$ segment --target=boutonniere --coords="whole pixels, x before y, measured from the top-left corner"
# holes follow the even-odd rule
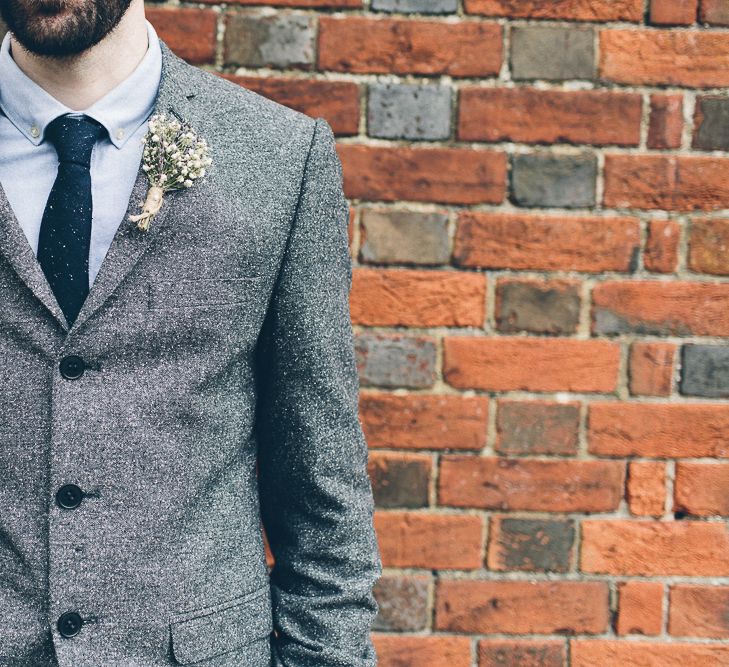
[[[142,168],[146,173],[149,183],[146,200],[140,204],[143,212],[128,216],[130,220],[137,223],[137,228],[146,232],[151,221],[161,208],[164,192],[190,187],[206,174],[206,167],[212,163],[212,159],[207,155],[208,144],[204,138],[200,138],[187,122],[168,118],[162,113],[151,116],[148,122],[148,130],[142,140],[144,144],[142,163]]]

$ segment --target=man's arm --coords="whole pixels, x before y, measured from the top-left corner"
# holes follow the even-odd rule
[[[271,577],[274,626],[278,636],[272,639],[273,667],[373,667],[377,662],[370,636],[371,623],[378,609],[371,587],[383,572],[373,522],[373,495],[367,468],[368,451],[358,416],[358,381],[349,308],[352,273],[348,242],[349,206],[343,192],[341,163],[336,152],[334,134],[326,120],[317,117],[305,170],[298,206],[257,351],[258,398],[256,431],[259,444],[258,475],[262,518],[275,563]]]

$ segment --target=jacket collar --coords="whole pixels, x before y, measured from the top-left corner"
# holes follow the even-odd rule
[[[151,245],[158,232],[171,218],[172,211],[183,203],[185,189],[165,199],[161,209],[148,229],[143,232],[128,220],[128,215],[138,212],[139,202],[145,199],[148,183],[141,161],[125,215],[117,230],[87,297],[76,319],[70,328],[40,265],[0,185],[0,251],[30,290],[51,313],[67,334],[77,329],[103,304]],[[195,68],[173,53],[164,41],[159,39],[162,61],[160,83],[152,112],[176,115],[188,121],[195,127],[196,116],[193,100],[196,93],[191,72]]]

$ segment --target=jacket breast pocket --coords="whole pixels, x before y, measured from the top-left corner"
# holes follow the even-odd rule
[[[269,583],[252,592],[219,604],[170,616],[170,627],[173,656],[177,663],[184,665],[196,663],[233,651],[240,650],[249,645],[259,651],[266,650],[266,655],[248,655],[245,664],[267,664],[270,657],[270,646],[268,642],[259,644],[259,640],[266,639],[273,629],[270,587]]]
[[[191,278],[173,280],[165,279],[159,279],[148,283],[148,308],[153,309],[178,309],[203,308],[239,304],[248,302],[255,297],[265,278],[261,276],[221,276],[219,277]]]

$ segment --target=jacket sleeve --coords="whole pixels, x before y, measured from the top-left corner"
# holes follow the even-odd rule
[[[359,384],[349,307],[352,272],[348,240],[349,206],[343,191],[342,168],[331,127],[324,118],[316,118],[299,199],[279,274],[256,350],[258,387],[256,430],[258,445],[258,476],[261,516],[275,563],[270,575],[275,635],[272,639],[272,667],[373,667],[378,662],[370,636],[372,621],[378,610],[372,587],[383,571],[373,521],[374,503],[367,469],[368,451],[358,415]]]

